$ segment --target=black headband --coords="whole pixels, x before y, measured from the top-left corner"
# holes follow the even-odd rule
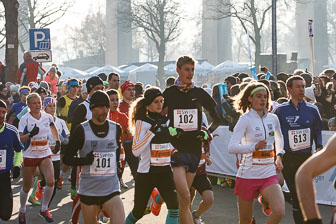
[[[163,96],[161,92],[162,91],[156,90],[155,91],[151,91],[146,94],[145,92],[144,101],[146,106],[150,105],[156,97],[161,96]]]

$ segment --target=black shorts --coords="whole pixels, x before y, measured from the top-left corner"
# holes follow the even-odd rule
[[[207,190],[211,190],[212,192],[212,186],[210,181],[207,176],[207,174],[203,174],[195,176],[193,181],[192,186],[193,187],[201,194],[205,191]]]
[[[120,192],[118,191],[116,192],[114,192],[106,196],[91,196],[79,195],[80,199],[80,202],[84,203],[86,205],[96,205],[100,207],[102,210],[102,206],[105,202],[118,195],[120,195]]]
[[[171,163],[172,167],[185,167],[187,172],[194,173],[195,173],[198,167],[201,155],[193,154],[195,153],[183,152],[175,152],[171,157]]]

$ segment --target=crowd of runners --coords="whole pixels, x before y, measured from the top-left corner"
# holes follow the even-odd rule
[[[264,67],[256,80],[243,73],[232,75],[223,80],[225,84],[223,95],[222,85],[214,85],[211,90],[207,84],[201,87],[195,86],[193,79],[196,60],[186,55],[177,59],[176,66],[177,78],[167,77],[165,89],[126,81],[120,85],[120,76],[115,73],[98,75],[85,80],[71,79],[60,81],[61,74],[55,64],[46,72],[32,59],[29,51],[24,53],[24,63],[20,66],[17,84],[10,83],[0,84],[0,188],[2,196],[0,203],[0,219],[7,221],[11,218],[13,206],[11,179],[22,178],[18,224],[31,223],[26,218],[26,202],[41,207],[39,215],[49,222],[55,222],[49,208],[53,206],[52,200],[67,178],[71,181],[70,195],[73,200],[73,211],[69,223],[79,223],[79,214],[82,213],[84,223],[93,224],[101,222],[134,224],[151,211],[157,217],[164,202],[168,210],[165,224],[195,224],[205,223],[201,217],[211,206],[214,200],[212,185],[207,176],[206,165],[212,165],[210,160],[212,134],[219,125],[229,125],[232,134],[228,148],[229,153],[237,154],[238,170],[235,181],[234,193],[237,197],[239,223],[257,223],[252,214],[255,198],[261,203],[264,214],[268,216],[267,223],[280,223],[285,213],[285,202],[281,187],[286,181],[292,201],[293,223],[322,223],[313,195],[312,178],[336,164],[334,136],[323,150],[321,130],[336,128],[335,92],[333,82],[336,78],[335,70],[327,70],[317,77],[301,70],[296,70],[293,75],[282,73],[273,76]],[[120,197],[121,188],[128,188],[122,178],[126,162],[130,168],[134,181],[134,205],[130,214],[125,214],[123,203]],[[197,190],[202,199],[196,210],[190,210]],[[42,79],[37,80],[38,73]]]

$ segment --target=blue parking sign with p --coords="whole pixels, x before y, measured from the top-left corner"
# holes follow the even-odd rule
[[[46,29],[29,29],[30,48],[30,50],[49,50],[51,49],[50,33],[50,29],[44,28]]]

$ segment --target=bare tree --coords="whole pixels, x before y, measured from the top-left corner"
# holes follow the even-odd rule
[[[5,54],[6,61],[6,71],[5,80],[11,81],[12,82],[16,82],[16,76],[18,68],[18,24],[17,20],[18,16],[18,12],[19,4],[17,0],[1,0],[4,6],[5,12],[5,17],[6,25],[5,23],[6,35],[5,33],[6,41],[6,56]]]
[[[135,0],[130,2],[130,0],[120,0],[127,4],[131,4],[131,10],[124,10],[122,6],[118,11],[120,24],[128,26],[130,22],[133,28],[138,28],[142,30],[146,35],[150,39],[154,42],[159,55],[158,75],[157,77],[161,84],[164,85],[164,59],[165,61],[167,43],[168,43],[174,40],[181,34],[180,25],[182,19],[182,15],[179,2],[174,0]]]
[[[264,26],[267,14],[272,8],[271,1],[265,0],[218,0],[217,3],[209,6],[214,13],[213,19],[220,19],[230,17],[237,19],[245,33],[247,33],[252,42],[255,46],[255,65],[258,71],[260,65],[261,43],[262,34],[261,32]]]
[[[99,54],[105,52],[106,40],[106,31],[105,33],[106,28],[105,15],[99,11],[96,13],[90,13],[86,16],[82,22],[80,27],[74,28],[71,36],[70,41],[74,48],[78,51],[82,51],[86,56],[90,56]]]
[[[19,25],[22,30],[24,30],[23,34],[19,37],[19,41],[20,47],[22,52],[26,50],[23,45],[28,39],[29,31],[30,28],[45,28],[57,21],[64,16],[67,11],[73,6],[74,0],[64,0],[59,4],[55,4],[55,1],[31,0],[23,0],[21,6],[19,10]]]

